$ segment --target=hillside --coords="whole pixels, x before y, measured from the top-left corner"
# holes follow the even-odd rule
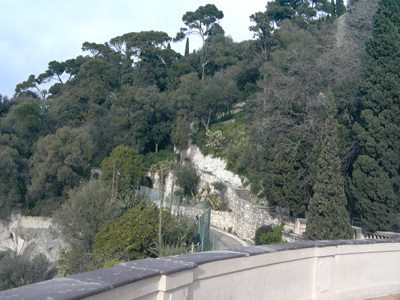
[[[128,210],[141,208],[132,195],[137,185],[146,185],[145,172],[151,171],[163,179],[172,170],[178,172],[175,193],[194,197],[201,202],[207,202],[206,193],[198,188],[198,173],[189,163],[184,164],[190,139],[206,154],[221,158],[239,183],[239,177],[257,200],[257,205],[287,208],[292,216],[303,218],[324,215],[323,221],[314,221],[316,231],[328,223],[330,233],[339,231],[334,220],[340,214],[343,228],[348,228],[353,218],[361,219],[364,228],[370,231],[398,229],[397,217],[400,206],[399,104],[400,0],[376,0],[354,0],[345,8],[342,1],[269,1],[265,11],[252,14],[254,40],[235,43],[219,24],[224,14],[213,5],[200,6],[195,12],[187,12],[182,19],[187,30],[182,29],[175,38],[189,42],[190,34],[199,33],[205,42],[200,50],[182,55],[171,49],[170,44],[174,39],[161,31],[150,31],[123,33],[102,44],[84,42],[82,55],[63,62],[51,61],[41,74],[32,75],[16,87],[14,96],[10,99],[0,96],[0,218],[8,219],[13,211],[32,216],[51,216],[62,221],[71,236],[72,251],[69,258],[85,253],[80,262],[74,261],[75,271],[85,271],[77,266],[93,267],[93,255],[97,255],[97,263],[106,266],[110,261],[143,256],[144,252],[117,254],[108,249],[110,257],[102,256],[101,236],[108,237],[115,228],[106,221],[115,220],[123,221]],[[82,226],[82,235],[88,234],[87,244],[65,220],[76,216],[76,226]],[[83,225],[83,216],[93,221],[93,226]],[[180,234],[173,230],[175,221],[171,219],[171,237]],[[155,223],[156,213],[152,211],[146,216]],[[102,180],[90,180],[96,172]],[[82,219],[66,208],[82,213]],[[50,83],[51,87],[46,91],[43,86]]]

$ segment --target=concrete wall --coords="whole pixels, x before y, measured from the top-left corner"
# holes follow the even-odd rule
[[[0,299],[52,299],[56,300],[89,299],[136,299],[145,300],[230,299],[271,299],[275,300],[300,299],[327,299],[331,300],[362,299],[400,293],[400,239],[395,240],[365,240],[302,242],[265,246],[255,246],[232,250],[198,253],[158,259],[147,259],[118,264],[111,268],[75,275],[68,278],[62,278],[7,291],[0,292]]]

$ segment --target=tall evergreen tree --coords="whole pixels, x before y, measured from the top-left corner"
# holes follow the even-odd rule
[[[190,52],[189,54],[189,38],[187,38],[186,40],[185,51],[184,57],[185,55],[185,57],[189,56]]]
[[[339,156],[337,128],[338,124],[334,117],[335,111],[333,103],[333,99],[331,99],[328,116],[325,123],[325,137],[323,143],[322,150],[318,162],[318,172],[316,181],[313,187],[314,193],[308,207],[306,237],[313,240],[340,239],[350,239],[353,235],[353,231],[349,222],[345,206],[347,202],[344,190],[344,179],[341,173],[341,162]]]
[[[360,155],[354,164],[352,176],[350,183],[350,189],[355,211],[361,218],[366,229],[371,231],[382,230],[389,230],[394,214],[398,212],[400,200],[400,115],[400,0],[381,0],[374,21],[374,27],[372,39],[366,44],[366,66],[360,82],[360,92],[363,100],[357,122],[353,128],[360,143]]]
[[[336,15],[339,16],[343,15],[346,11],[346,10],[343,0],[336,0],[335,11]]]
[[[336,5],[334,0],[331,0],[331,15],[336,15]]]

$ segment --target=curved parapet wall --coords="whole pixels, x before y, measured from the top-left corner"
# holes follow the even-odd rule
[[[0,299],[52,299],[56,300],[89,299],[139,299],[143,300],[156,299],[182,300],[191,299],[319,299],[365,299],[390,294],[400,294],[400,239],[394,240],[365,240],[302,242],[265,246],[257,246],[231,250],[198,253],[158,259],[147,259],[118,264],[111,268],[76,275],[66,278],[61,278],[6,291],[0,292]]]

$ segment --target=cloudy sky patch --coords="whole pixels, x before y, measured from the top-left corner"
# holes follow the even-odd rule
[[[12,97],[16,85],[26,80],[30,74],[38,75],[46,70],[49,62],[53,60],[62,61],[84,54],[81,49],[83,42],[105,43],[114,37],[130,32],[136,32],[148,30],[166,31],[172,38],[184,25],[181,19],[184,13],[196,10],[199,6],[211,3],[224,12],[225,17],[220,23],[227,35],[231,36],[235,42],[251,39],[252,35],[248,28],[251,24],[249,16],[258,11],[264,11],[268,0],[217,0],[213,1],[193,0],[175,0],[171,1],[159,0],[154,1],[116,0],[71,0],[67,1],[47,0],[32,1],[28,0],[0,1],[0,10],[2,14],[2,20],[0,24],[0,94]],[[191,51],[201,46],[201,41],[197,35],[190,38]],[[174,50],[184,52],[184,41],[180,44],[173,45]]]

